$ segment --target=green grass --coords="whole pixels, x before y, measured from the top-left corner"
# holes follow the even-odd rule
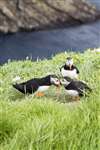
[[[75,53],[59,54],[52,58],[52,60],[45,60],[37,62],[30,61],[32,60],[11,62],[0,67],[0,150],[100,150],[100,53],[94,53],[90,51],[86,51],[85,53]],[[57,91],[55,87],[50,88],[50,91],[47,91],[44,97],[40,98],[35,97],[31,95],[25,96],[13,89],[12,85],[12,79],[17,75],[21,76],[21,81],[24,81],[34,77],[44,76],[50,73],[54,73],[59,74],[59,67],[65,62],[65,58],[69,55],[73,57],[76,64],[80,70],[80,79],[87,81],[90,86],[94,89],[92,93],[86,97],[81,98],[81,101],[76,103],[68,103],[69,99],[65,94],[63,87],[59,96],[57,95]]]

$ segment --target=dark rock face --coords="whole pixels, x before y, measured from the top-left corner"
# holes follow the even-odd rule
[[[0,0],[0,32],[6,33],[11,32],[16,32],[20,30],[30,30],[49,29],[51,28],[64,26],[66,27],[67,25],[85,23],[91,21],[93,21],[99,18],[100,18],[100,12],[96,10],[96,8],[83,0],[59,0],[55,1],[51,0]]]

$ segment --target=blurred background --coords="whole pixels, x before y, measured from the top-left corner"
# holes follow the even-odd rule
[[[88,48],[94,49],[100,47],[100,0],[61,0],[46,0],[42,1],[34,0],[0,0],[0,65],[10,60],[15,60],[26,59],[27,56],[32,59],[35,60],[39,59],[50,58],[57,53],[68,51],[80,51],[82,52]]]

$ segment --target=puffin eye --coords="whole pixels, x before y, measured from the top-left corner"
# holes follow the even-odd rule
[[[59,82],[58,78],[57,80],[56,78],[56,82]]]

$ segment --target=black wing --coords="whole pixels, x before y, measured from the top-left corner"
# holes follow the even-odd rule
[[[15,84],[12,86],[24,94],[30,93],[31,94],[35,92],[35,90],[36,92],[39,86],[36,80],[32,79],[30,80],[29,80],[25,82],[19,84]]]
[[[67,66],[66,64],[64,65],[61,67],[60,68],[60,72],[63,67],[65,70],[70,70],[69,66]]]
[[[78,68],[75,66],[72,67],[75,68],[78,75],[80,73]]]
[[[73,81],[77,87],[83,90],[85,89],[91,91],[93,90],[85,83],[81,81]]]
[[[83,95],[86,90],[87,90],[91,91],[92,90],[88,87],[89,86],[81,81],[72,81],[70,84],[65,87],[65,89],[70,90],[74,90],[78,91],[79,95]]]

